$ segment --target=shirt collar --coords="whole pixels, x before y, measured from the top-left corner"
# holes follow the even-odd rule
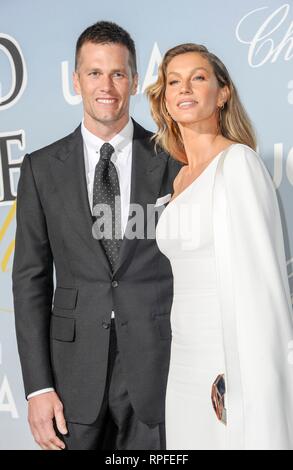
[[[133,122],[131,117],[125,127],[108,142],[114,147],[116,154],[119,154],[126,146],[132,142],[134,129]],[[101,146],[106,142],[100,138],[92,133],[86,128],[84,124],[84,119],[81,125],[81,131],[83,139],[87,147],[95,151],[99,153]]]

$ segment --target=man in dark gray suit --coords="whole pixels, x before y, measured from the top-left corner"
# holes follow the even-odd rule
[[[164,449],[164,403],[171,341],[170,318],[173,289],[172,273],[168,260],[158,250],[154,236],[149,236],[148,227],[157,220],[155,206],[166,203],[171,197],[174,179],[181,166],[161,150],[155,151],[151,133],[144,129],[129,117],[130,96],[136,93],[138,81],[134,43],[128,33],[114,23],[99,22],[83,31],[77,42],[74,81],[75,90],[83,97],[84,121],[72,134],[44,148],[24,157],[18,188],[16,245],[13,269],[13,288],[17,337],[26,394],[29,406],[29,421],[34,438],[43,449]],[[140,206],[140,217],[133,223],[131,203]],[[56,287],[53,282],[53,265],[56,272]],[[106,206],[111,209],[109,217],[107,210],[96,210]]]

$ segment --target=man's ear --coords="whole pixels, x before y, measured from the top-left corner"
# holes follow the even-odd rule
[[[74,71],[73,74],[73,83],[74,89],[76,93],[76,94],[80,95],[81,93],[80,87],[79,76],[77,71]]]
[[[133,77],[133,81],[131,89],[131,95],[136,95],[138,87],[138,74],[136,73]]]

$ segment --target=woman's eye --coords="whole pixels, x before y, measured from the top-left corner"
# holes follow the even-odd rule
[[[169,82],[169,85],[173,85],[179,82],[177,81],[179,80],[173,80]]]
[[[205,78],[205,77],[201,75],[198,75],[194,77],[194,81],[195,80],[203,81]]]

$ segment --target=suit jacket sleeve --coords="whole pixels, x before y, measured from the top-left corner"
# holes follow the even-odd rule
[[[288,359],[288,346],[293,337],[292,307],[290,298],[281,221],[277,199],[272,180],[260,157],[248,147],[241,145],[234,145],[220,161],[215,180],[214,207],[215,248],[221,299],[224,348],[226,359],[228,437],[231,448],[257,449],[293,449],[293,368]]]
[[[49,332],[53,290],[53,260],[47,230],[45,217],[34,177],[30,155],[26,155],[22,163],[17,196],[17,222],[15,252],[14,256],[12,278],[16,329],[17,339],[26,395],[38,390],[54,386],[50,362]]]

